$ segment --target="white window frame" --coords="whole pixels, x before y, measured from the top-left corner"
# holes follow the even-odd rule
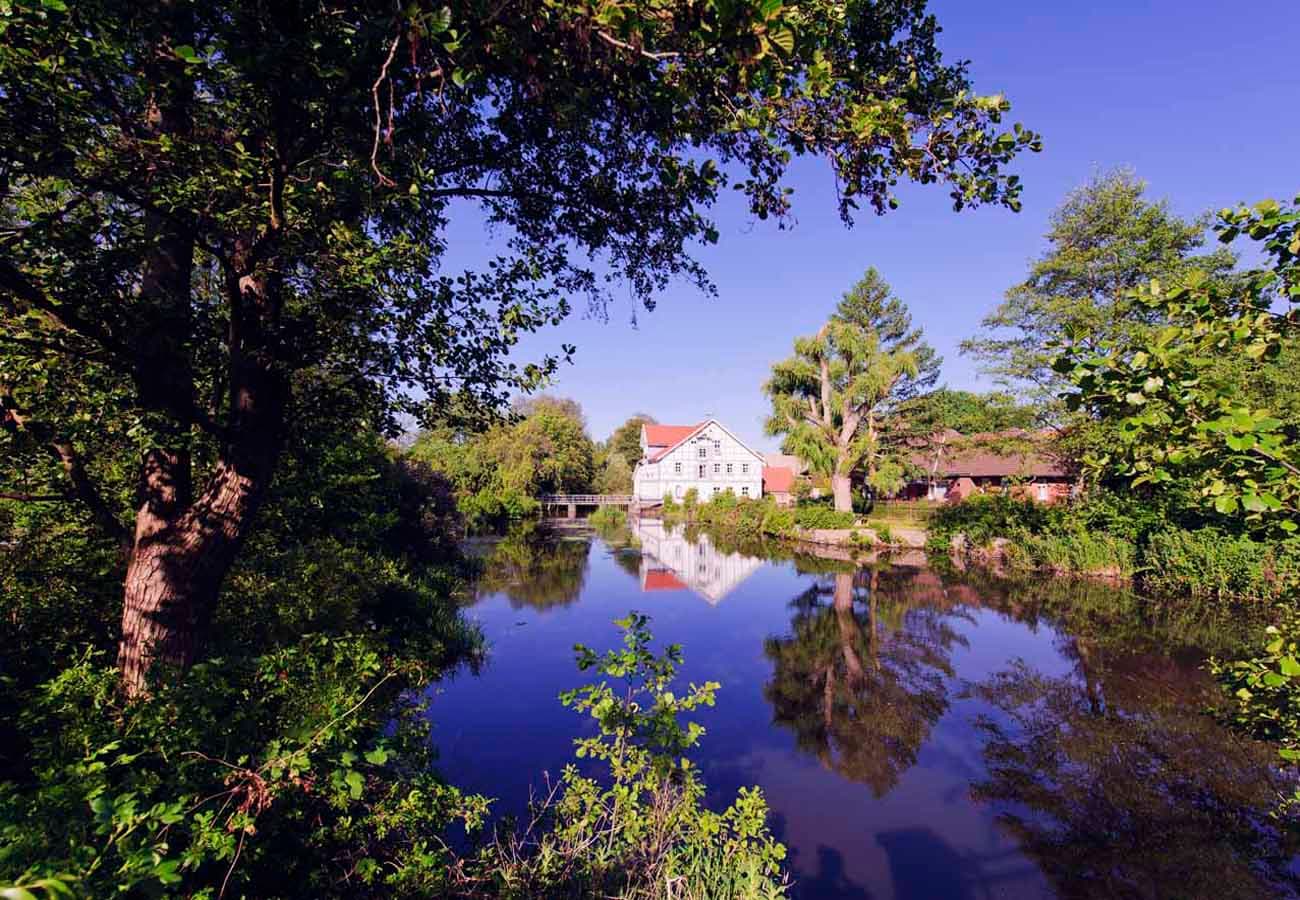
[[[741,497],[749,497],[749,486],[744,484],[741,488]]]
[[[716,462],[713,465],[713,473],[716,475],[721,473],[721,464]]]
[[[734,473],[734,464],[729,461],[726,465],[726,474],[730,475]]]
[[[707,446],[701,444],[698,448],[698,458],[703,459],[707,458],[708,453]]]
[[[682,474],[682,462],[678,461],[674,463],[674,474]]]
[[[749,474],[749,463],[742,463],[742,474]]]

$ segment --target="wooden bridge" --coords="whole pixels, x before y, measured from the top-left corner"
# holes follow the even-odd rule
[[[564,508],[569,519],[576,519],[579,507],[597,508],[606,506],[633,507],[635,503],[633,495],[627,494],[556,494],[539,497],[544,514],[551,510]]]

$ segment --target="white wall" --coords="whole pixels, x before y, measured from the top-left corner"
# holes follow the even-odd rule
[[[755,499],[762,496],[762,457],[747,448],[716,422],[710,422],[703,430],[656,462],[641,461],[634,472],[634,494],[639,500],[659,502],[668,494],[679,501],[689,489],[696,488],[700,501],[706,501],[716,494],[731,489],[738,497],[747,496]]]

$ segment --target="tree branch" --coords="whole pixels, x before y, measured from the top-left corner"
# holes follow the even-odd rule
[[[47,427],[30,422],[14,403],[12,396],[0,394],[0,426],[16,435],[27,435],[34,439],[60,464],[71,485],[71,496],[81,501],[87,508],[98,525],[125,551],[132,546],[131,533],[117,517],[89,475],[80,456],[70,442],[54,436]]]

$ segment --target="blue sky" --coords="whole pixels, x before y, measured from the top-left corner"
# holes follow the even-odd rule
[[[763,450],[776,444],[761,435],[767,404],[760,387],[772,362],[789,354],[793,337],[815,332],[843,293],[869,265],[877,267],[909,307],[928,339],[945,358],[944,379],[953,387],[983,389],[991,386],[956,348],[1043,249],[1047,217],[1063,196],[1097,170],[1129,165],[1184,216],[1264,197],[1290,198],[1300,191],[1300,81],[1300,10],[1293,0],[1098,0],[1094,2],[933,0],[932,7],[944,29],[939,42],[949,58],[969,58],[975,87],[980,93],[1005,92],[1013,104],[1011,118],[1043,134],[1045,149],[1017,165],[1025,185],[1023,212],[993,208],[954,213],[942,187],[907,187],[900,192],[901,208],[881,218],[867,214],[849,231],[836,216],[832,178],[820,161],[800,160],[792,169],[797,225],[785,232],[751,219],[739,203],[724,203],[715,210],[722,240],[699,253],[720,291],[709,299],[685,284],[666,291],[654,312],[639,311],[634,329],[628,300],[611,306],[607,323],[576,314],[561,326],[535,335],[521,346],[522,357],[576,343],[575,363],[562,369],[551,392],[576,398],[587,412],[592,436],[601,439],[633,412],[646,411],[665,423],[690,423],[712,414]],[[487,239],[458,227],[454,246]]]

